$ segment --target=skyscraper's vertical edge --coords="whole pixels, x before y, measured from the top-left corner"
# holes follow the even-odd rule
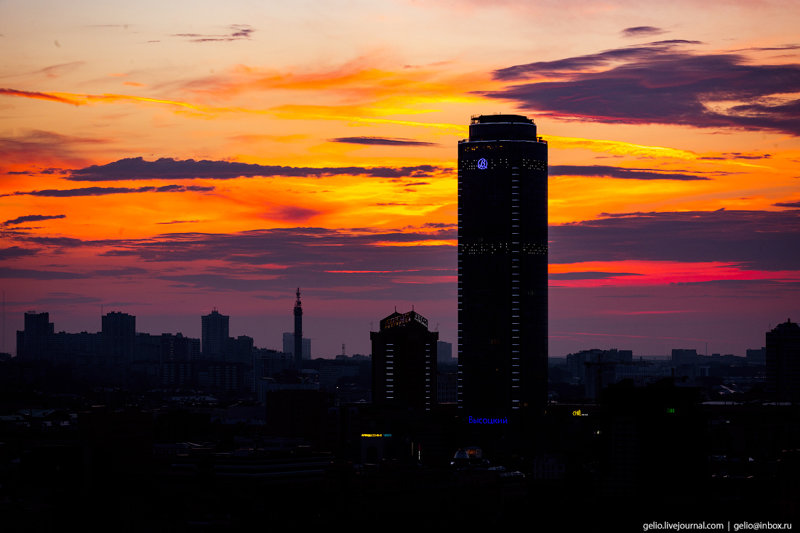
[[[300,296],[300,289],[298,286],[296,294],[296,302],[294,308],[294,362],[295,366],[299,371],[302,367],[302,359],[303,349],[302,334],[302,310]]]
[[[538,135],[532,120],[520,115],[491,115],[472,117],[469,139],[459,142],[458,201],[458,399],[465,416],[497,416],[540,412],[546,404],[547,381],[547,145]]]

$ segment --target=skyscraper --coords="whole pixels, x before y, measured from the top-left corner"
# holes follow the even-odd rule
[[[420,411],[430,411],[437,399],[437,350],[438,332],[429,332],[427,319],[413,311],[403,314],[395,312],[380,321],[380,331],[370,333],[372,344],[372,387],[373,405],[390,406]]]
[[[458,309],[459,405],[471,416],[487,416],[536,411],[545,405],[547,390],[547,289],[547,145],[537,134],[536,126],[532,120],[520,115],[484,115],[473,117],[469,127],[469,139],[460,141],[458,147]]]
[[[222,315],[215,309],[208,315],[202,316],[202,349],[203,357],[207,359],[218,359],[224,355],[229,336],[229,316]]]

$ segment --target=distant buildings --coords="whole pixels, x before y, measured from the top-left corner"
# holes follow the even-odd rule
[[[284,353],[291,354],[294,359],[295,341],[295,336],[293,332],[284,332],[282,339],[282,348]],[[307,338],[302,338],[302,360],[305,361],[311,360],[311,339]]]
[[[454,362],[452,355],[452,343],[447,342],[443,341],[437,341],[437,362],[441,364],[448,364]]]
[[[469,138],[458,143],[458,345],[459,406],[474,416],[500,416],[514,412],[540,412],[544,407],[547,395],[548,311],[547,144],[539,137],[533,120],[519,115],[484,115],[473,117],[469,127]]]
[[[775,400],[781,402],[790,402],[795,403],[800,402],[800,326],[788,319],[787,322],[780,324],[766,334],[766,355],[767,389]]]
[[[372,344],[372,390],[373,404],[386,407],[396,407],[420,411],[430,411],[437,398],[437,350],[438,332],[429,332],[427,319],[413,311],[402,314],[395,312],[380,321],[380,331],[370,333]]]

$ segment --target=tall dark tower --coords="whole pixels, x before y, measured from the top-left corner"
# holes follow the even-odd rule
[[[458,148],[458,399],[465,416],[512,415],[516,413],[536,413],[545,406],[547,393],[548,315],[547,252],[548,248],[547,209],[547,144],[539,137],[533,120],[519,115],[480,115],[472,118],[469,128],[469,139],[460,141]]]
[[[298,286],[296,294],[296,302],[294,308],[294,359],[295,365],[298,370],[302,368],[302,310],[300,296],[300,290]]]

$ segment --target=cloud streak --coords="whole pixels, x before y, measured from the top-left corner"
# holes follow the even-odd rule
[[[680,180],[685,181],[708,180],[709,178],[690,174],[672,173],[657,170],[619,167],[598,165],[554,165],[549,167],[549,176],[576,176],[609,177],[623,179],[652,180]]]
[[[233,24],[229,26],[229,33],[223,34],[209,34],[187,33],[173,34],[174,37],[181,37],[187,39],[191,42],[195,43],[216,42],[227,42],[241,40],[249,40],[255,29],[246,24]]]
[[[214,187],[208,186],[187,186],[171,184],[159,187],[149,186],[135,188],[123,187],[88,187],[72,189],[51,189],[28,191],[18,191],[13,193],[1,195],[0,196],[16,196],[25,195],[45,197],[60,197],[58,198],[89,196],[99,196],[117,194],[144,193],[151,192],[161,193],[168,192],[208,192],[214,190]],[[51,218],[62,218],[63,214],[61,217],[48,217]]]
[[[245,177],[271,177],[276,176],[299,177],[316,177],[338,175],[365,175],[371,177],[393,178],[406,177],[430,177],[436,172],[445,169],[432,165],[424,165],[397,167],[299,167],[251,164],[237,162],[202,160],[178,160],[170,158],[162,158],[155,161],[147,161],[140,157],[123,159],[103,165],[93,165],[82,169],[72,170],[68,179],[72,181],[115,181],[119,180],[186,179],[211,179],[224,180]]]
[[[5,226],[17,224],[34,221],[38,221],[54,219],[59,219],[66,218],[66,215],[62,214],[57,215],[27,215],[18,217],[14,219],[7,220],[1,224]]]
[[[623,29],[621,33],[625,37],[636,37],[651,36],[666,33],[663,29],[657,27],[649,26],[636,26]]]
[[[435,146],[436,143],[427,142],[401,138],[366,137],[340,137],[338,138],[329,139],[330,142],[355,144],[366,145],[399,146]]]

